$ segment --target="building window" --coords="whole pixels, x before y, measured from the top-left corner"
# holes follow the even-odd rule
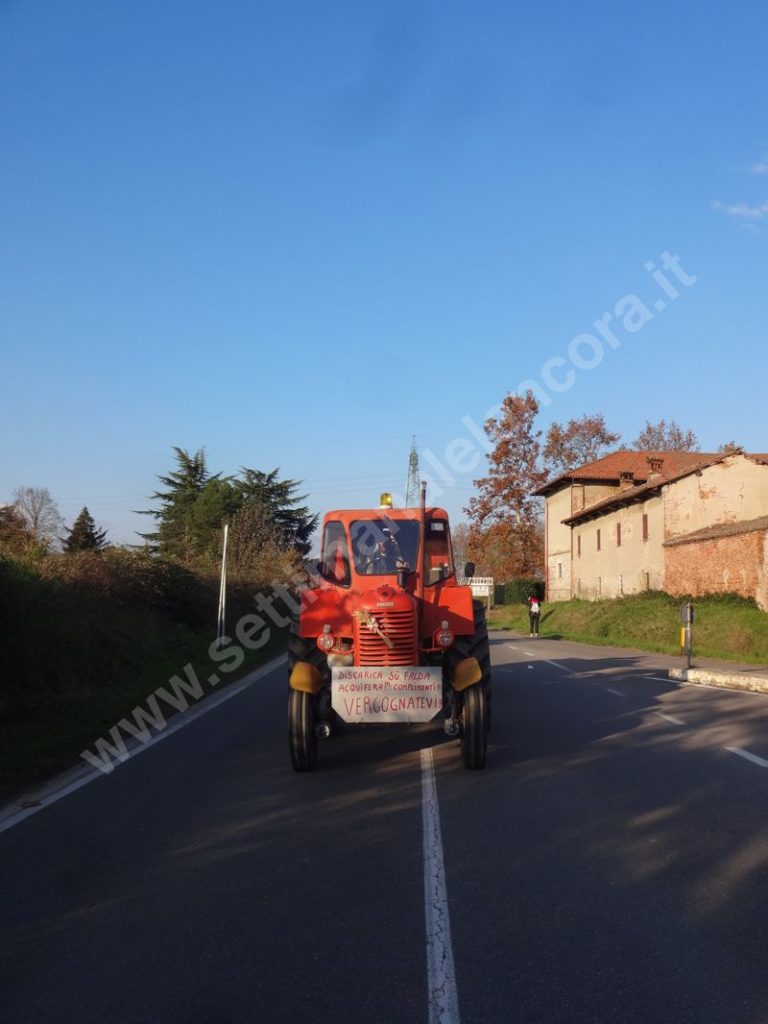
[[[646,591],[650,591],[650,574],[649,572],[645,572],[645,587]]]
[[[600,597],[602,594],[602,578],[598,576],[598,596]]]
[[[624,595],[623,580],[623,575],[619,575],[619,593],[622,597]]]
[[[596,550],[601,551],[601,531],[598,527],[596,535]]]
[[[558,578],[562,578],[562,562],[559,562],[557,568],[558,566]]]
[[[622,541],[621,534],[621,524],[617,522],[616,527],[616,540],[617,546],[621,546]]]
[[[648,542],[649,537],[648,516],[645,512],[642,516],[642,537],[644,542]]]
[[[577,555],[580,559],[581,555],[581,535],[577,535]]]

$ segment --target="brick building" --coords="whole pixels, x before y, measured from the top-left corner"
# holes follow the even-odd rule
[[[656,588],[677,595],[734,592],[756,599],[759,606],[768,611],[768,455],[737,452],[714,454],[701,453],[620,451],[551,479],[537,494],[544,496],[547,599],[616,597]]]

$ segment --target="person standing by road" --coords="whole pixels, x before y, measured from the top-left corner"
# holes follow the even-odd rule
[[[540,599],[535,595],[531,595],[528,599],[529,618],[530,628],[530,637],[539,637],[540,603]]]

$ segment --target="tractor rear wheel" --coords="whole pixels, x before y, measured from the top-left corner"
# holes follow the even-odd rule
[[[450,679],[457,663],[468,657],[476,657],[482,672],[482,679],[478,685],[483,688],[485,699],[486,731],[490,731],[491,719],[491,665],[489,645],[484,605],[478,600],[473,600],[474,633],[470,636],[457,636],[448,656],[451,667]]]
[[[485,695],[482,684],[477,684],[472,686],[462,694],[461,733],[461,753],[464,766],[469,769],[482,769],[485,765],[487,738],[487,721]]]
[[[304,772],[312,770],[317,762],[317,750],[318,742],[315,730],[315,718],[312,694],[290,689],[288,707],[289,729],[289,741],[292,765],[295,771]]]

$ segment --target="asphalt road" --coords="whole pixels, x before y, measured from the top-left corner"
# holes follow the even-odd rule
[[[0,834],[0,1016],[13,1024],[244,1022],[437,1022],[428,974],[424,884],[424,748],[433,756],[450,932],[441,934],[453,954],[458,1011],[446,1011],[443,1024],[625,1022],[768,1022],[768,697],[677,685],[662,678],[663,657],[497,634],[493,637],[494,724],[485,772],[463,770],[456,741],[446,739],[438,726],[365,729],[322,744],[322,770],[302,777],[291,772],[287,750],[285,667],[281,667],[154,747]]]

